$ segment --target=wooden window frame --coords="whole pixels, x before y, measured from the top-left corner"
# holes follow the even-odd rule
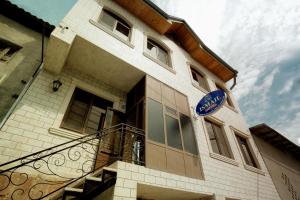
[[[111,32],[117,37],[128,42],[132,41],[131,40],[132,34],[132,24],[127,21],[124,17],[116,13],[110,9],[106,8],[103,8],[101,12],[99,17],[98,18],[97,22],[103,26]],[[105,12],[107,14],[116,20],[111,30],[107,28],[105,23],[102,20],[102,18]],[[123,37],[124,36],[120,36],[121,32],[116,30],[117,26],[118,23],[127,28],[128,28],[129,31],[128,36],[127,36],[123,34],[126,38],[125,40]]]
[[[232,132],[233,136],[235,139],[236,144],[241,157],[245,168],[248,170],[253,171],[257,173],[263,174],[264,176],[264,172],[261,170],[261,166],[258,160],[253,148],[253,144],[251,144],[250,139],[251,141],[251,137],[250,135],[243,132],[231,126],[230,127],[230,128]],[[247,164],[244,157],[243,153],[238,140],[236,136],[238,136],[245,139],[247,143],[247,145],[253,158],[255,163],[257,167],[253,167],[253,166]]]
[[[80,88],[76,87],[75,88],[72,95],[71,99],[68,104],[65,112],[63,118],[59,127],[63,129],[69,130],[77,133],[81,134],[88,134],[86,133],[85,133],[86,127],[88,121],[88,117],[91,111],[92,106],[95,98],[98,97],[98,96],[88,91],[86,91]],[[92,96],[92,97],[89,103],[88,110],[84,116],[84,120],[82,129],[78,130],[67,127],[64,126],[66,119],[69,113],[75,97],[74,93],[75,95],[76,88],[77,88],[86,92],[90,93]],[[102,98],[101,96],[100,98]],[[113,105],[113,102],[112,103]]]
[[[233,153],[232,148],[229,142],[227,133],[225,129],[225,123],[222,121],[212,116],[208,116],[210,117],[204,117],[202,121],[202,125],[203,125],[206,138],[209,149],[210,154],[209,152],[210,157],[233,165],[237,166],[239,165],[237,161],[236,161]],[[213,152],[212,146],[209,138],[209,134],[205,123],[205,120],[207,120],[220,126],[223,134],[224,139],[228,149],[230,156],[230,157]]]
[[[215,140],[217,145],[218,151],[220,153],[217,153],[213,151],[213,153],[215,153],[228,158],[232,159],[232,154],[229,148],[230,148],[227,139],[223,126],[219,124],[214,122],[213,120],[206,118],[204,118],[206,129],[208,134],[208,138],[211,145],[212,147],[211,141],[214,140]],[[225,148],[227,148],[228,152],[229,155],[227,157],[226,155],[223,151],[221,147],[221,138],[219,138],[216,131],[214,126],[218,126],[218,127],[221,131],[221,133],[224,139],[224,142],[226,146]],[[211,139],[210,135],[209,135],[207,126],[206,125],[207,122],[211,124],[213,132],[214,139]]]

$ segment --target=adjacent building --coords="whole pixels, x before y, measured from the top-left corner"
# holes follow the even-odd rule
[[[282,200],[300,200],[300,147],[295,144],[278,132],[265,124],[260,124],[250,128],[251,133],[258,148],[263,158],[265,164],[270,174],[276,188]]]
[[[279,200],[280,198],[264,162],[254,142],[238,105],[226,83],[231,79],[236,84],[237,72],[207,47],[198,37],[184,20],[170,16],[148,0],[79,0],[50,36],[43,66],[22,98],[0,131],[1,181],[0,195],[6,198],[57,199],[79,198],[84,199],[162,199],[271,200]],[[223,107],[215,113],[205,118],[195,115],[195,107],[200,99],[208,93],[221,88],[226,92],[226,101]]]

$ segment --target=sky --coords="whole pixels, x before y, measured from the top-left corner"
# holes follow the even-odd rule
[[[13,3],[17,5],[25,10],[51,24],[56,26],[60,24],[59,23],[67,13],[70,10],[77,0],[9,0]]]
[[[275,129],[298,145],[300,144],[300,19],[300,1],[293,0],[185,0],[151,0],[169,14],[185,19],[207,46],[216,53],[231,66],[239,71],[236,87],[233,89],[233,93],[250,127],[261,123],[265,123]],[[52,24],[57,26],[61,20],[67,13],[77,0],[10,0],[14,3],[42,19]]]
[[[300,1],[292,0],[209,0],[151,0],[169,14],[185,19],[207,46],[216,53],[231,66],[239,71],[236,87],[233,89],[233,93],[250,127],[251,126],[262,123],[266,123],[298,145],[300,144],[300,19]]]

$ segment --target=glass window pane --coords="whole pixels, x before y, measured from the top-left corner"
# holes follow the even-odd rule
[[[219,148],[216,140],[210,140],[213,152],[219,154],[221,154],[221,151],[220,153]]]
[[[159,48],[158,49],[158,58],[162,63],[167,64],[168,64],[167,54],[168,53],[163,50]]]
[[[237,138],[240,146],[240,148],[242,152],[244,159],[246,163],[246,164],[250,165],[254,167],[257,167],[256,162],[255,163],[254,158],[251,152],[247,142],[245,138],[239,137],[241,136],[236,135]]]
[[[76,88],[73,95],[72,101],[69,106],[69,109],[64,118],[63,125],[62,127],[65,128],[81,132],[84,126],[85,119],[87,114],[89,110],[89,106],[91,101],[92,96],[88,93]]]
[[[195,135],[193,130],[192,123],[189,117],[184,115],[180,113],[180,120],[181,128],[183,136],[185,150],[190,153],[197,154],[198,154],[196,142]]]
[[[163,107],[160,103],[149,98],[148,99],[148,136],[150,140],[161,143],[165,144],[164,128],[163,111]]]
[[[116,22],[116,19],[114,18],[105,11],[104,10],[100,20],[104,26],[105,26],[111,30],[113,30],[114,26]]]
[[[129,28],[118,22],[116,27],[116,31],[120,33],[124,36],[125,39],[128,39],[129,33],[130,28],[129,30]]]
[[[221,154],[227,157],[231,157],[229,151],[227,144],[225,139],[224,132],[223,132],[221,127],[215,124],[213,124],[213,126],[217,140],[217,142],[219,146],[219,150]]]
[[[182,149],[181,137],[180,135],[179,124],[178,120],[174,118],[167,115],[166,116],[166,123],[167,135],[168,145],[175,148],[180,149]]]
[[[197,74],[192,68],[192,76],[194,81],[198,82]]]
[[[157,47],[153,45],[153,44],[148,41],[147,44],[147,48],[148,52],[153,58],[157,58],[157,52],[156,54]]]

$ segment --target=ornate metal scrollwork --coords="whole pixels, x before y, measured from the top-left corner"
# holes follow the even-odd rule
[[[82,178],[109,163],[105,163],[101,166],[95,167],[98,151],[105,151],[104,148],[113,146],[107,143],[118,141],[119,145],[117,149],[118,155],[114,155],[117,159],[140,164],[144,163],[144,131],[125,124],[118,125],[94,134],[88,135],[26,156],[0,165],[4,170],[0,171],[0,198],[13,199],[19,200],[24,199],[36,200],[45,198],[55,194],[60,190],[70,184],[77,181]],[[126,152],[130,152],[131,156],[126,156]],[[107,151],[113,151],[111,149]]]

